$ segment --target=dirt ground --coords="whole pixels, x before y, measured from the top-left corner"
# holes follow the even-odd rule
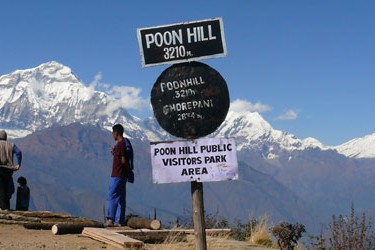
[[[81,235],[70,234],[66,235],[53,235],[50,230],[29,230],[20,225],[8,225],[0,224],[0,250],[47,250],[99,250],[103,249],[108,250],[114,250],[119,248],[85,237]],[[229,239],[214,237],[207,237],[207,248],[210,250],[269,250],[271,249],[256,246],[246,242],[242,242]],[[189,235],[186,242],[163,244],[146,244],[144,250],[172,250],[176,249],[181,250],[195,250],[194,235]]]

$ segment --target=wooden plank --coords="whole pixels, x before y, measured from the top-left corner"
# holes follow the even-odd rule
[[[135,229],[127,230],[129,229],[124,230],[114,227],[112,228],[108,228],[108,230],[111,230],[120,233],[135,233],[139,232],[148,233],[152,234],[153,232],[157,233],[158,232],[164,232],[169,233],[182,232],[186,234],[194,234],[194,229],[182,229],[184,228],[166,229],[154,230],[146,229]],[[223,229],[207,229],[205,230],[207,235],[212,235],[210,236],[217,235],[223,235],[231,233],[232,230],[229,228],[225,228]]]
[[[113,241],[117,242],[121,244],[125,242],[135,243],[139,243],[140,241],[133,239],[130,238],[112,231],[106,229],[96,228],[85,227],[83,231],[87,234],[96,235],[98,236],[107,238]]]
[[[162,230],[164,231],[158,230],[150,230],[146,232],[144,231],[133,232],[127,231],[118,232],[116,233],[122,234],[141,241],[145,243],[149,243],[154,244],[161,243],[165,242],[168,238],[171,238],[178,242],[186,241],[186,234],[182,231],[172,231]]]
[[[89,234],[89,235],[83,231],[82,235],[90,238],[101,242],[118,248],[121,249],[125,249],[125,247],[121,244],[114,242],[104,237],[102,237],[94,235]]]
[[[113,228],[109,229],[117,232],[117,233],[129,236],[130,237],[144,242],[145,243],[152,243],[150,244],[160,243],[164,242],[170,237],[176,241],[182,242],[186,240],[186,234],[194,234],[194,229],[163,229],[159,230],[141,229],[124,230]],[[230,234],[232,230],[228,228],[223,229],[206,229],[206,235],[215,236],[226,236]]]
[[[225,235],[231,233],[232,230],[228,228],[223,228],[225,229],[206,229],[205,231],[207,236],[208,235],[212,236],[219,235]],[[195,233],[193,229],[182,229],[186,234],[193,234]],[[179,230],[180,230],[180,229],[176,229]]]
[[[117,235],[106,235],[99,233],[93,233],[88,231],[84,229],[82,235],[86,236],[91,238],[111,245],[122,249],[126,248],[143,247],[143,242],[137,241],[126,236],[121,235],[113,232],[112,233]],[[102,229],[105,230],[107,229]]]
[[[95,234],[87,230],[87,228],[84,228],[83,232],[82,230],[82,235],[93,239],[110,245],[113,246],[118,247],[116,248],[124,249],[124,248],[123,244],[118,243],[109,239],[105,237],[100,236],[100,234]]]
[[[133,239],[127,236],[119,234],[113,231],[101,228],[97,228],[85,227],[83,230],[82,235],[87,236],[94,239],[99,240],[104,242],[115,246],[128,247],[132,248],[133,247],[143,247],[143,242],[135,239]]]

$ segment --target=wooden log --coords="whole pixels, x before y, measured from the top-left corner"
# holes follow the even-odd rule
[[[7,214],[0,214],[0,219],[5,220],[12,220],[11,216],[10,216]]]
[[[31,223],[30,222],[24,221],[16,221],[4,219],[0,219],[0,224],[9,224],[22,225],[27,223]]]
[[[34,230],[51,230],[52,226],[57,223],[51,222],[31,222],[23,224],[24,228]]]
[[[40,222],[40,218],[36,217],[32,217],[24,216],[15,214],[11,213],[13,214],[9,214],[7,215],[11,216],[12,220],[23,221],[38,222]]]
[[[15,214],[20,215],[25,217],[29,217],[48,218],[69,218],[73,217],[69,214],[61,213],[56,213],[48,211],[20,211],[14,210],[16,211],[7,211],[5,212],[1,211],[0,214],[4,213],[5,214]]]
[[[160,221],[158,220],[153,220],[140,217],[131,217],[128,219],[127,226],[137,229],[145,228],[149,229],[156,230],[160,229],[161,225]]]
[[[51,230],[54,235],[71,234],[81,234],[83,230],[84,226],[75,224],[56,224],[54,225],[53,225]]]
[[[52,232],[52,233],[56,234],[66,234],[64,233],[70,234],[74,234],[74,233],[78,234],[82,233],[83,228],[86,227],[102,228],[104,227],[103,223],[101,223],[93,221],[89,221],[85,222],[58,222],[60,223],[52,222],[28,223],[24,224],[25,229],[44,230],[52,230],[53,228],[54,225],[57,225],[56,233]],[[59,227],[64,228],[60,230],[59,231]],[[71,228],[70,231],[69,230],[68,232],[69,228]],[[80,229],[82,231],[79,231],[79,227]]]
[[[40,219],[35,217],[27,217],[20,215],[12,213],[9,213],[5,214],[0,214],[0,219],[7,220],[19,221],[28,222],[26,221],[33,222],[40,222]]]
[[[99,228],[103,228],[104,226],[101,222],[100,224],[96,223],[60,223],[52,226],[52,232],[54,235],[69,234],[81,234],[84,228],[87,227]]]

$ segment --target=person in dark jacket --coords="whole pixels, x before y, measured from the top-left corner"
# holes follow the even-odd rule
[[[14,144],[7,141],[7,134],[4,130],[0,130],[0,209],[5,210],[10,210],[11,185],[13,172],[19,170],[21,166],[22,158],[22,153],[20,149]],[[17,161],[13,162],[14,155],[16,160]]]
[[[23,211],[28,211],[30,199],[30,190],[28,186],[27,185],[27,181],[25,177],[21,176],[22,177],[19,177],[17,181],[19,185],[17,189],[16,208],[16,210]]]

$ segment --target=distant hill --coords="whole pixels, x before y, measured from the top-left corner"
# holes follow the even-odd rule
[[[111,159],[109,148],[113,143],[110,132],[94,126],[75,123],[67,126],[55,127],[40,131],[21,139],[16,140],[17,145],[24,150],[24,167],[16,175],[25,175],[28,179],[32,194],[32,200],[36,210],[51,210],[59,212],[66,212],[99,220],[103,220],[103,208],[110,173]],[[235,219],[248,220],[250,215],[259,216],[267,213],[274,220],[302,221],[312,223],[313,209],[284,186],[268,175],[260,173],[244,163],[240,162],[240,181],[204,183],[204,189],[205,208],[207,213],[214,213],[218,210],[220,215],[231,221]],[[128,213],[137,213],[143,216],[153,215],[154,209],[163,220],[163,224],[175,221],[178,216],[180,220],[188,220],[191,214],[191,196],[189,183],[172,184],[152,184],[149,143],[139,140],[132,140],[136,151],[135,184],[128,184]]]

